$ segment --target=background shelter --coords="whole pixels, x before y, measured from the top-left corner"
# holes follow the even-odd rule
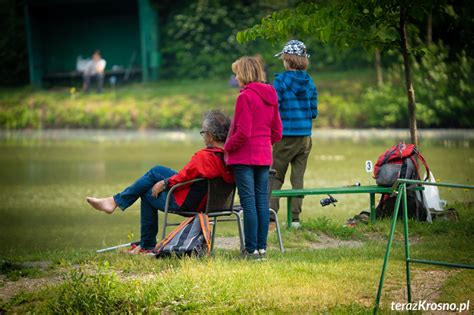
[[[133,74],[139,75],[144,82],[157,79],[161,57],[158,49],[159,31],[157,12],[153,9],[148,0],[27,0],[24,7],[25,17],[26,37],[28,49],[30,83],[40,87],[46,80],[75,78],[81,76],[80,72],[76,71],[76,64],[78,57],[89,58],[94,50],[99,49],[103,57],[107,61],[106,76],[116,75],[118,80],[127,79]]]

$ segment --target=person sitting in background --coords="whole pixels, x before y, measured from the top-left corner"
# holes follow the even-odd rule
[[[92,60],[88,64],[85,69],[83,75],[83,92],[89,92],[91,78],[96,78],[97,82],[97,92],[100,93],[102,92],[105,73],[104,71],[106,66],[106,61],[103,59],[99,50],[96,50],[92,56]]]
[[[141,201],[141,227],[140,244],[132,248],[128,253],[135,254],[152,251],[156,245],[156,236],[158,232],[158,215],[157,210],[164,210],[169,188],[177,184],[198,178],[211,179],[221,177],[225,182],[234,183],[234,177],[231,171],[224,164],[224,146],[230,125],[230,119],[219,111],[215,110],[206,114],[203,122],[201,134],[206,147],[196,152],[189,162],[182,170],[178,172],[163,166],[158,165],[151,169],[134,183],[116,195],[105,198],[86,197],[87,202],[96,209],[111,214],[118,207],[123,210],[128,209],[139,197]],[[203,181],[198,181],[175,189],[170,199],[169,209],[175,211],[201,211],[205,209],[207,198],[207,183]]]

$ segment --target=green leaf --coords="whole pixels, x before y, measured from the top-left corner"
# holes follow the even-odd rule
[[[242,31],[239,31],[236,35],[237,42],[240,44],[242,44],[244,41],[244,36]]]
[[[375,17],[379,17],[383,11],[381,7],[376,7],[374,11],[374,15]]]
[[[309,30],[309,26],[310,22],[311,21],[307,20],[303,23],[303,29],[305,33],[306,31],[306,34]]]

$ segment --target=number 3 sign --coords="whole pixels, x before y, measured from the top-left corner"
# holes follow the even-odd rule
[[[365,163],[365,169],[367,173],[371,173],[373,170],[373,166],[372,161],[368,160]]]

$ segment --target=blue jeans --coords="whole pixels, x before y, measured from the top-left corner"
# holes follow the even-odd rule
[[[240,199],[244,214],[245,249],[249,252],[253,252],[257,249],[266,249],[268,232],[269,220],[268,189],[269,166],[234,165],[233,169]]]
[[[156,198],[152,196],[152,188],[157,182],[170,177],[177,173],[173,170],[159,165],[154,167],[137,180],[137,181],[113,197],[118,207],[124,210],[129,207],[139,198],[141,198],[140,219],[141,224],[140,235],[140,247],[147,249],[153,249],[156,244],[156,236],[158,232],[158,214],[157,210],[164,210],[168,191],[161,192]],[[169,210],[178,210],[178,207],[173,196],[170,196]]]

